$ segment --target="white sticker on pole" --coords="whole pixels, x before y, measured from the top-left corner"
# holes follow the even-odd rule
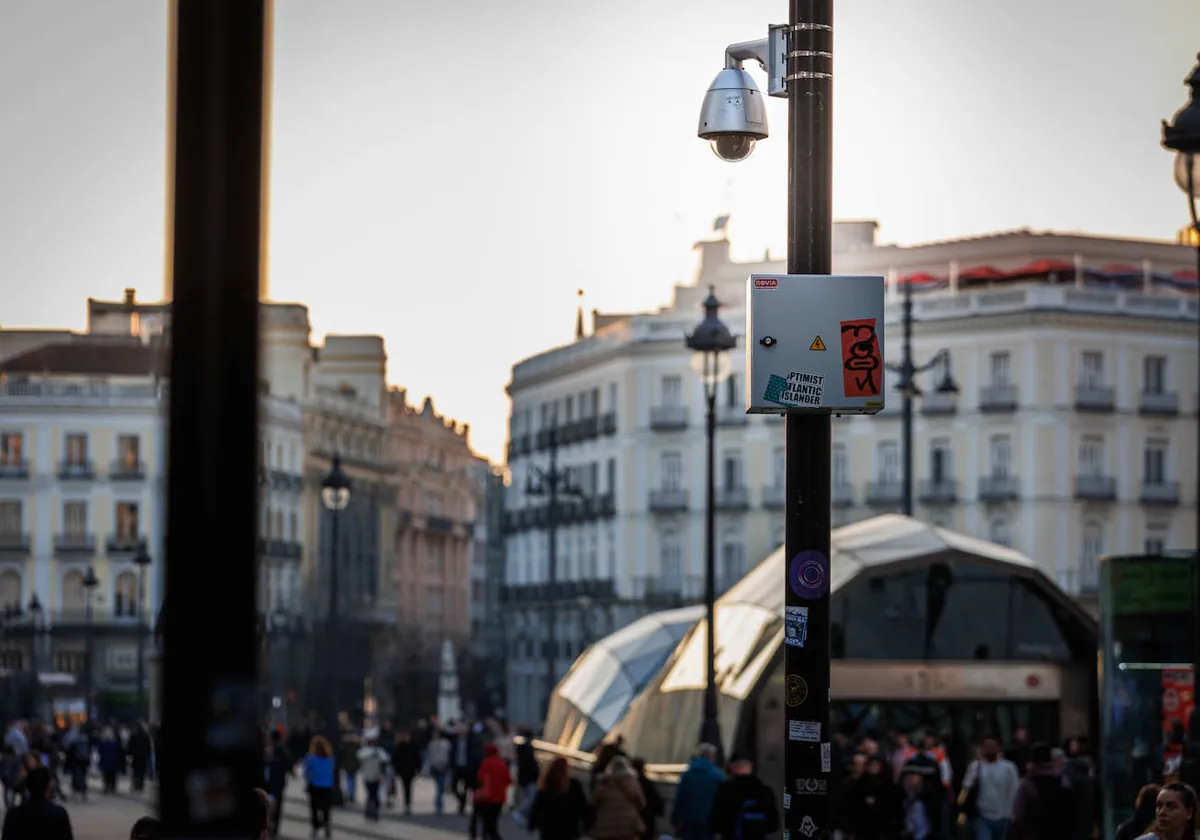
[[[789,740],[794,741],[813,743],[820,743],[821,731],[821,724],[817,722],[811,722],[796,720],[788,720],[788,730]]]
[[[831,744],[827,742],[820,743],[820,763],[822,772],[831,772]]]

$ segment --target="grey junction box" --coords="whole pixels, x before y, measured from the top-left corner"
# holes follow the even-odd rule
[[[751,275],[747,282],[746,330],[747,374],[747,413],[821,413],[874,414],[885,408],[884,323],[884,277],[873,276],[787,275]]]

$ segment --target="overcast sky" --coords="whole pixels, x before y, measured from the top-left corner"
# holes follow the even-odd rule
[[[378,332],[387,339],[391,380],[471,425],[474,441],[488,456],[502,455],[510,363],[571,337],[577,287],[602,310],[660,305],[687,269],[689,244],[709,231],[714,216],[731,212],[735,256],[756,257],[785,248],[785,101],[770,100],[774,136],[741,165],[722,164],[695,135],[697,108],[729,42],[758,38],[788,13],[782,0],[616,0],[589,4],[574,0],[277,0],[271,297],[308,303],[316,332]],[[1185,102],[1184,79],[1200,50],[1200,4],[1192,0],[977,0],[839,0],[836,4],[835,215],[878,218],[883,240],[911,243],[1023,226],[1170,239],[1187,219],[1160,139],[1159,123]],[[116,298],[127,285],[149,299],[161,293],[166,14],[164,0],[0,0],[0,194],[0,324],[83,327],[86,296]]]

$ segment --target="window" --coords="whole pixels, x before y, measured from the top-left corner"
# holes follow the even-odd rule
[[[570,424],[574,418],[574,397],[569,396],[564,399],[564,422]]]
[[[65,535],[74,536],[83,536],[87,531],[87,516],[88,510],[86,501],[69,501],[63,503],[63,531]]]
[[[1155,528],[1148,531],[1144,541],[1144,553],[1150,555],[1160,555],[1165,551],[1166,545],[1166,528]]]
[[[88,439],[86,434],[73,433],[65,435],[65,464],[70,467],[79,467],[87,464],[88,450]]]
[[[0,533],[14,535],[23,533],[23,506],[21,501],[0,501]]]
[[[1167,361],[1165,357],[1159,356],[1145,356],[1143,362],[1143,391],[1148,394],[1164,394],[1166,389],[1166,373]]]
[[[86,594],[83,583],[84,575],[80,570],[70,570],[63,576],[62,585],[62,606],[65,611],[82,611],[85,607]]]
[[[1093,388],[1104,387],[1104,366],[1103,353],[1096,351],[1087,351],[1081,355],[1081,368],[1079,382],[1081,386]]]
[[[427,498],[426,511],[429,516],[441,516],[443,511],[443,500],[441,495],[436,493],[428,493]]]
[[[846,446],[840,443],[834,445],[832,449],[831,472],[831,478],[833,486],[845,486],[850,484],[848,453]]]
[[[539,428],[544,430],[551,428],[551,410],[549,404],[543,402],[540,406],[540,424]]]
[[[615,458],[609,458],[607,464],[607,491],[615,497],[616,493],[617,477],[617,463]]]
[[[1007,351],[991,352],[989,359],[990,382],[991,386],[1008,386],[1011,382],[1011,354]]]
[[[681,490],[683,483],[683,467],[681,455],[676,452],[664,452],[661,456],[661,489],[666,490]]]
[[[128,542],[136,541],[139,537],[139,504],[134,502],[120,502],[116,504],[115,515],[115,534],[117,541]]]
[[[899,445],[894,441],[883,441],[877,445],[877,477],[879,482],[885,484],[894,484],[900,482],[900,458]]]
[[[136,618],[137,604],[137,589],[136,576],[131,572],[123,572],[117,576],[114,587],[113,604],[113,616],[119,618]]]
[[[779,488],[785,487],[786,483],[786,451],[785,447],[775,447],[772,453],[772,474],[773,486]]]
[[[1086,437],[1081,440],[1079,451],[1079,471],[1082,476],[1100,476],[1104,475],[1103,439],[1095,437]]]
[[[930,454],[930,477],[932,482],[939,484],[952,480],[952,471],[950,447],[950,441],[943,439],[931,441]]]
[[[1011,476],[1013,455],[1012,450],[1011,439],[1006,435],[994,435],[989,442],[989,449],[991,476],[995,478],[1007,478]]]
[[[0,574],[0,606],[21,606],[23,602],[21,580],[20,574],[16,571],[9,569]]]
[[[617,387],[616,383],[610,383],[608,386],[608,394],[607,411],[614,414],[617,410]]]
[[[1144,469],[1143,482],[1147,484],[1160,485],[1166,483],[1168,445],[1163,441],[1148,441],[1144,451]]]
[[[736,373],[731,373],[726,380],[725,386],[727,407],[731,409],[737,408],[739,403],[738,386],[738,377]]]
[[[23,434],[19,432],[0,433],[0,466],[19,466],[24,463],[23,452]]]
[[[683,396],[682,377],[675,375],[662,377],[661,384],[661,406],[683,406]]]
[[[1097,523],[1086,523],[1083,530],[1080,561],[1080,585],[1084,587],[1095,587],[1098,581],[1098,565],[1099,559],[1104,552],[1104,538],[1102,526]]]
[[[663,535],[660,550],[660,572],[661,586],[665,592],[680,592],[682,588],[682,578],[683,574],[682,561],[682,552],[678,536],[671,531]]]
[[[119,464],[122,468],[129,470],[136,470],[140,463],[140,438],[136,435],[119,435],[117,442],[117,448]],[[266,449],[269,457],[269,443]]]
[[[741,452],[731,451],[724,454],[722,465],[722,487],[727,490],[737,490],[743,487],[743,464]]]
[[[298,541],[298,518],[296,512],[291,512],[289,515],[289,521],[288,540],[294,543]]]
[[[745,549],[741,542],[738,538],[731,536],[725,539],[722,547],[720,572],[721,576],[721,589],[725,590],[737,583],[745,574]]]
[[[990,525],[989,532],[989,537],[990,541],[1001,546],[1012,547],[1012,540],[1011,531],[1008,521],[1001,519],[993,521]]]

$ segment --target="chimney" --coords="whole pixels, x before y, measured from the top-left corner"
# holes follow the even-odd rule
[[[136,305],[135,292],[135,288],[125,288],[123,301],[124,305],[132,307],[132,306]]]

